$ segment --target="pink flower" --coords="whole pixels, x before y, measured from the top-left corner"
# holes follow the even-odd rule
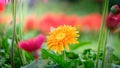
[[[30,53],[35,52],[41,48],[44,41],[45,41],[45,37],[42,35],[37,36],[36,38],[30,39],[26,41],[20,41],[18,45],[18,47]]]
[[[8,0],[0,0],[0,3],[4,4],[8,3]]]

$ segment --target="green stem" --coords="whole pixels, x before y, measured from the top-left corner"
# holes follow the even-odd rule
[[[66,57],[66,49],[64,44],[64,52],[63,50],[64,60],[68,59]]]
[[[23,32],[22,34],[23,30],[22,32],[23,28],[23,13],[22,9],[23,11],[22,4],[22,0],[20,0],[20,5],[19,9],[20,7],[19,11],[20,23],[20,37],[22,40],[23,36]]]
[[[98,43],[98,48],[96,60],[96,68],[98,68],[99,57],[101,46],[100,48],[102,41],[102,37],[104,34],[105,23],[104,25],[105,21],[105,18],[107,14],[108,10],[108,0],[104,0],[104,5],[102,18],[102,23],[99,36]]]
[[[21,52],[19,48],[18,47],[18,52],[20,59],[22,65],[24,65],[24,63]],[[17,35],[15,33],[15,39],[17,45],[18,43]]]
[[[64,58],[66,61],[66,56],[65,49],[63,53],[64,54]]]
[[[14,42],[15,38],[16,26],[16,7],[15,0],[12,0],[12,6],[13,18],[13,35],[12,39],[11,52],[11,64],[12,68],[16,67],[14,65]]]
[[[20,27],[19,28],[20,32],[19,36],[20,34],[20,40],[24,39],[23,38],[23,11],[22,0],[20,0],[19,12],[19,16],[20,22],[19,23]],[[25,55],[23,54],[23,50],[22,52],[19,48],[18,50],[20,58],[22,58],[22,61],[21,61],[23,65],[26,64]],[[16,43],[18,43],[17,34],[16,36]]]
[[[102,63],[102,68],[104,68],[105,62],[106,51],[107,39],[109,35],[109,31],[107,30],[106,30],[105,34],[105,38],[104,42],[105,40],[104,45],[104,51],[103,55],[104,53]]]

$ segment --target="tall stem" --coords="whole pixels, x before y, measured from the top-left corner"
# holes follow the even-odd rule
[[[18,54],[20,58],[21,64],[24,65],[24,63],[21,52],[19,48],[18,49]],[[16,33],[15,34],[15,39],[17,45],[18,43],[18,41]]]
[[[16,67],[14,65],[14,43],[16,30],[16,7],[15,0],[12,0],[12,7],[13,19],[13,35],[12,39],[11,52],[11,62],[12,68]]]
[[[22,39],[23,35],[23,30],[22,32],[23,28],[23,13],[22,9],[23,11],[22,0],[20,0],[20,4],[19,11],[19,15],[20,19],[19,17],[20,21],[20,39]]]
[[[104,45],[104,51],[103,55],[104,53],[102,63],[102,68],[104,68],[105,64],[105,61],[106,51],[107,39],[109,35],[109,31],[107,30],[106,29],[105,35],[105,39],[104,42],[105,40]]]
[[[23,38],[23,11],[22,0],[20,0],[19,11],[19,21],[20,19],[19,25],[20,25],[19,29],[20,33],[19,31],[20,40],[24,39]],[[19,56],[20,56],[21,62],[23,65],[26,64],[25,55],[23,55],[23,50],[22,52],[19,48],[18,50]],[[18,39],[16,34],[16,42],[18,45]],[[22,59],[21,60],[21,58],[22,58]]]
[[[108,10],[108,0],[104,0],[104,5],[103,9],[102,22],[100,32],[98,42],[98,48],[96,60],[96,68],[98,68],[99,57],[101,46],[100,48],[102,41],[102,37],[104,34],[105,23],[104,25],[105,21],[105,18],[107,14]]]

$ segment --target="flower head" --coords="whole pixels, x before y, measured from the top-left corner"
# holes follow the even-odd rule
[[[67,45],[71,44],[75,44],[79,42],[77,40],[78,35],[79,37],[78,32],[75,27],[73,27],[66,25],[62,25],[64,26],[59,26],[59,27],[55,29],[51,32],[49,34],[47,37],[47,45],[50,50],[54,50],[58,52],[59,53],[64,50],[64,49],[69,50],[69,46]]]
[[[106,19],[106,24],[107,28],[114,32],[115,31],[120,27],[120,9],[118,5],[113,5],[109,14]]]
[[[30,31],[36,29],[37,23],[36,25],[37,20],[36,22],[36,16],[32,14],[26,17],[28,18],[25,19],[24,30],[26,31]]]
[[[118,17],[114,16],[108,16],[106,20],[106,24],[107,28],[113,31],[117,29],[118,28],[118,24],[120,24],[120,19]]]
[[[43,41],[44,43],[45,37],[42,35],[40,35],[35,38],[25,41],[20,41],[18,45],[18,47],[30,53],[34,52],[40,49],[42,45]]]

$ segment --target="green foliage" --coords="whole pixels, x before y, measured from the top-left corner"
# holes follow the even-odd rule
[[[55,53],[51,53],[48,51],[44,49],[42,49],[42,53],[49,57],[50,57],[50,60],[51,58],[54,62],[59,64],[62,68],[67,68],[65,67],[69,66],[67,62],[65,60],[63,56]]]
[[[80,42],[80,43],[73,45],[73,43],[70,47],[71,50],[75,50],[82,46],[87,45],[92,43],[90,42]]]
[[[66,56],[66,59],[63,53],[59,54],[53,52],[47,51],[49,50],[42,49],[42,55],[44,55],[43,58],[45,59],[51,59],[49,60],[55,62],[52,64],[53,66],[57,64],[58,68],[74,68],[83,67],[83,65],[87,66],[86,65],[88,66],[91,65],[91,68],[94,67],[94,61],[93,60],[89,61],[87,60],[83,61],[82,62],[83,58],[80,59],[79,55],[72,52],[65,52]],[[50,66],[50,63],[47,65]],[[53,67],[48,67],[51,68]],[[86,66],[85,68],[87,68]],[[46,57],[47,55],[47,58]]]
[[[96,59],[96,55],[95,51],[94,51],[91,49],[87,49],[83,51],[82,56],[83,59],[88,60],[90,59],[95,60]]]
[[[94,68],[94,64],[93,60],[88,60],[84,62],[84,64],[85,68]]]
[[[78,59],[79,58],[78,54],[76,54],[72,52],[66,52],[66,56],[70,59]]]

